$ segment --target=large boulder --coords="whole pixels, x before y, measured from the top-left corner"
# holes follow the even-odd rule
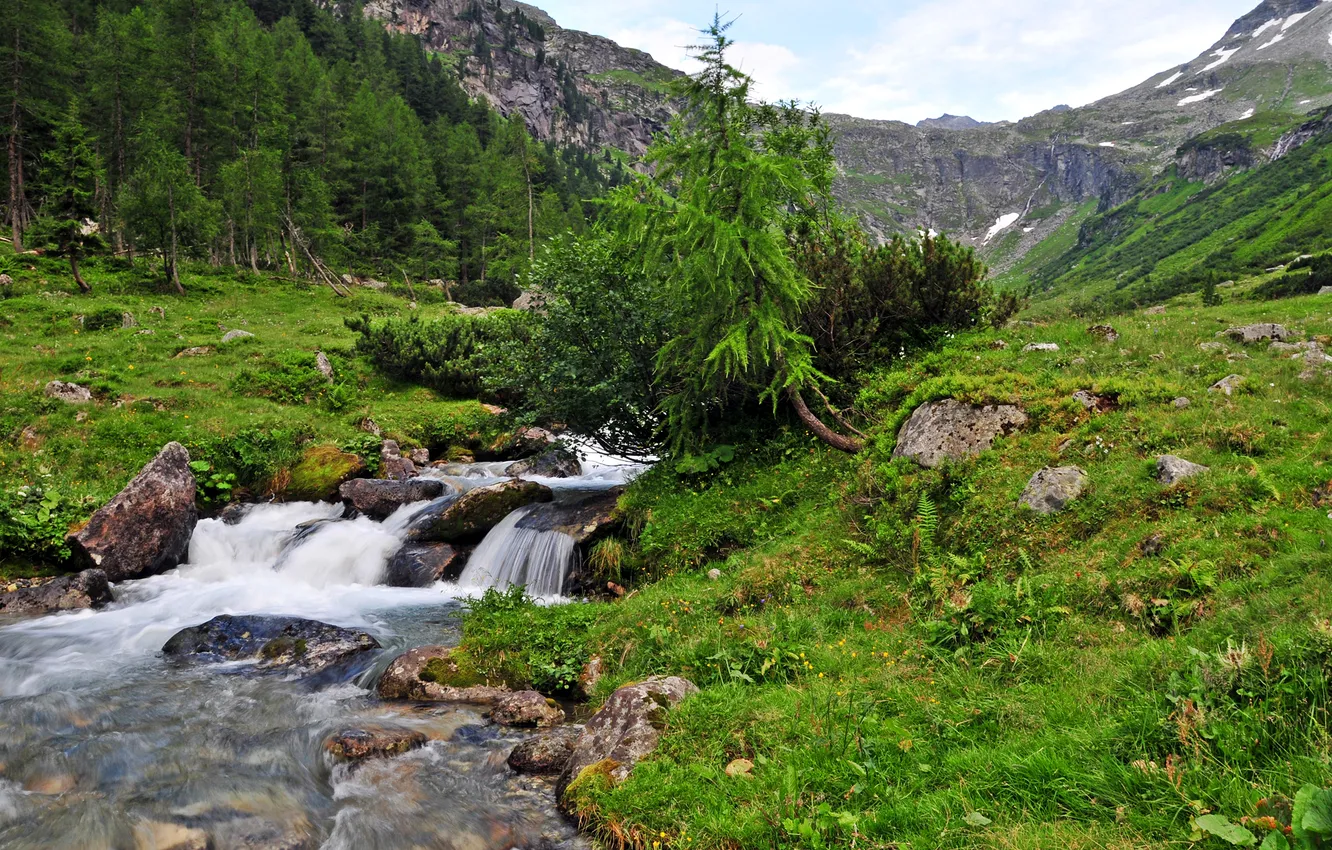
[[[106,574],[100,570],[86,570],[76,575],[62,577],[49,581],[0,593],[0,614],[45,614],[60,611],[97,608],[113,600]]]
[[[541,531],[557,531],[567,534],[579,544],[586,544],[598,538],[620,521],[618,510],[618,500],[625,490],[622,486],[594,493],[575,500],[539,504],[519,520],[517,528]]]
[[[409,542],[432,542],[461,543],[478,542],[493,528],[514,511],[528,505],[552,501],[553,493],[549,488],[537,483],[523,480],[513,480],[472,490],[440,510],[427,510],[411,523],[408,534]]]
[[[1235,341],[1245,344],[1251,344],[1263,341],[1284,341],[1290,336],[1290,332],[1282,325],[1271,323],[1260,323],[1245,326],[1229,328],[1221,333]]]
[[[599,711],[590,718],[557,782],[556,791],[562,806],[566,806],[565,795],[582,780],[600,776],[613,783],[623,782],[638,761],[656,749],[668,711],[699,690],[692,682],[678,677],[654,677],[643,682],[622,687],[614,692]]]
[[[1236,374],[1232,374],[1218,381],[1209,388],[1208,392],[1220,392],[1228,397],[1237,392],[1245,380],[1244,376]]]
[[[1180,481],[1208,472],[1210,468],[1172,455],[1165,455],[1157,457],[1157,480],[1167,486],[1172,486]]]
[[[547,728],[557,726],[565,721],[565,713],[554,701],[535,691],[528,690],[515,692],[503,695],[496,700],[490,714],[490,719],[498,725],[523,728]]]
[[[446,483],[436,479],[414,478],[406,480],[356,479],[344,482],[339,489],[339,494],[345,503],[360,513],[373,519],[383,520],[403,505],[436,499],[445,494]]]
[[[1071,502],[1083,494],[1088,483],[1088,475],[1081,469],[1074,466],[1047,468],[1036,473],[1030,480],[1020,500],[1020,504],[1029,508],[1039,514],[1046,515],[1053,514],[1063,510]]]
[[[530,477],[559,478],[579,477],[582,473],[581,465],[576,455],[564,449],[552,449],[537,456],[515,462],[506,468],[505,475],[516,478]]]
[[[417,588],[428,587],[439,581],[455,578],[461,571],[466,556],[452,545],[440,543],[425,543],[421,544],[406,544],[391,557],[388,563],[385,584],[392,587]]]
[[[582,726],[557,726],[540,734],[532,736],[516,745],[507,758],[507,765],[517,773],[541,776],[554,776],[560,774],[568,764],[575,746],[583,731]]]
[[[394,659],[382,675],[377,686],[378,697],[387,700],[406,700],[420,702],[457,702],[484,705],[492,704],[512,691],[503,684],[494,685],[480,682],[463,671],[452,657],[453,649],[441,646],[421,646],[408,651]]]
[[[212,663],[236,661],[254,661],[263,669],[288,670],[307,676],[362,660],[367,653],[380,648],[379,641],[365,632],[346,629],[321,622],[292,617],[252,615],[243,616],[221,615],[203,624],[180,631],[163,646],[163,654],[175,660]]]
[[[909,457],[928,468],[936,468],[946,460],[959,460],[977,455],[991,447],[995,439],[1025,425],[1029,419],[1019,408],[1009,405],[973,406],[953,398],[920,405],[900,430],[893,457]]]
[[[399,445],[395,440],[385,439],[381,446],[381,458],[382,472],[386,478],[394,480],[405,480],[415,477],[417,473],[416,467],[409,457],[403,457]]]
[[[85,526],[67,538],[75,563],[86,569],[101,569],[113,583],[155,574],[175,567],[184,559],[198,516],[195,503],[196,481],[190,466],[189,454],[179,443],[171,442],[116,496],[93,515]]]

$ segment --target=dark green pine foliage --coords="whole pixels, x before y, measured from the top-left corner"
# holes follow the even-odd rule
[[[79,115],[79,103],[73,100],[62,120],[54,128],[53,143],[42,155],[41,186],[45,200],[32,232],[32,244],[69,260],[73,278],[82,292],[90,292],[91,288],[80,275],[79,260],[91,253],[104,250],[106,246],[97,221],[98,211],[97,192],[101,177],[101,163],[90,145]]]
[[[349,4],[332,11],[311,0],[119,0],[115,2],[10,0],[0,18],[0,122],[7,142],[5,214],[16,248],[37,210],[56,210],[63,202],[30,175],[69,144],[70,134],[55,132],[72,94],[80,100],[84,144],[104,166],[92,188],[90,216],[119,253],[160,265],[167,285],[178,289],[180,262],[206,262],[282,271],[286,277],[314,276],[316,267],[440,282],[447,295],[477,304],[508,304],[542,241],[567,230],[581,231],[612,171],[585,151],[574,154],[534,142],[520,121],[508,121],[466,95],[453,71],[412,37],[390,32]],[[505,12],[505,28],[520,33],[532,30],[527,18]]]

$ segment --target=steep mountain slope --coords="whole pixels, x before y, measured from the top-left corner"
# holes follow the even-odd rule
[[[1332,5],[1315,0],[1267,0],[1234,24],[1221,40],[1192,62],[1164,71],[1136,87],[1081,108],[1048,111],[1018,122],[959,131],[831,116],[839,135],[838,156],[844,172],[838,188],[843,201],[879,232],[922,227],[958,233],[984,247],[993,264],[1003,269],[1075,217],[1088,214],[1082,203],[1093,198],[1102,210],[1123,203],[1152,175],[1171,165],[1182,142],[1222,124],[1263,113],[1285,114],[1293,124],[1299,114],[1332,104]]]
[[[677,74],[640,51],[624,48],[605,38],[562,28],[548,15],[533,6],[504,0],[372,0],[364,8],[365,15],[381,20],[389,29],[417,34],[430,49],[452,59],[469,94],[485,99],[503,114],[521,113],[536,137],[591,148],[609,147],[638,157],[671,116],[664,85]]]

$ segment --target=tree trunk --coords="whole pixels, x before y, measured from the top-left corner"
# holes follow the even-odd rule
[[[10,179],[10,187],[9,206],[13,253],[18,254],[23,252],[22,240],[23,220],[23,196],[21,150],[19,140],[21,128],[21,109],[19,95],[22,83],[21,28],[16,26],[14,34],[14,52],[12,74],[13,97],[11,105],[10,128],[8,143],[8,167]]]
[[[91,288],[84,280],[81,276],[78,266],[77,255],[76,253],[71,252],[69,256],[72,274],[77,285],[82,293],[91,293]]]
[[[526,179],[529,204],[528,218],[529,238],[529,261],[534,262],[534,206],[533,187],[526,147],[525,147],[523,164]]]
[[[168,197],[170,221],[169,276],[169,280],[180,295],[186,295],[179,278],[178,269],[178,244],[176,218],[176,210],[174,202],[174,187],[168,184]]]
[[[788,396],[800,419],[812,433],[828,445],[841,451],[854,454],[859,452],[865,447],[862,441],[836,433],[811,412],[798,389],[793,387],[788,390]]]

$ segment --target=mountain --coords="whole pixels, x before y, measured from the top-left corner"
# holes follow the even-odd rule
[[[1305,113],[1332,104],[1332,5],[1313,0],[1267,0],[1237,21],[1217,43],[1191,62],[1162,71],[1136,87],[1077,109],[1050,110],[1014,123],[973,129],[961,134],[943,128],[829,115],[838,136],[839,196],[877,234],[927,227],[954,233],[981,247],[993,265],[1003,270],[1073,219],[1124,203],[1155,174],[1173,164],[1177,150],[1185,141],[1227,123],[1261,115],[1295,125]]]
[[[929,129],[962,130],[968,130],[986,126],[991,126],[991,122],[982,122],[968,116],[957,116],[946,113],[938,118],[921,120],[916,124],[916,128]]]
[[[839,169],[836,191],[840,201],[879,237],[926,228],[946,232],[978,247],[992,267],[1025,283],[1031,269],[1076,245],[1079,227],[1090,218],[1128,202],[1144,190],[1158,191],[1157,176],[1169,171],[1205,185],[1268,160],[1280,137],[1332,102],[1332,4],[1318,0],[1264,0],[1195,60],[1164,70],[1132,88],[1078,109],[1062,105],[1019,121],[986,124],[965,116],[944,115],[915,125],[830,114]],[[624,48],[605,38],[562,28],[540,9],[510,0],[369,0],[364,12],[396,30],[414,33],[457,68],[465,89],[505,114],[520,113],[536,137],[638,156],[673,114],[666,86],[678,74],[640,51]],[[1228,135],[1207,135],[1225,125]]]
[[[382,21],[387,29],[419,35],[425,45],[455,67],[465,90],[474,97],[483,98],[504,115],[521,114],[536,138],[593,149],[613,148],[638,157],[671,117],[666,85],[680,73],[667,68],[642,51],[622,47],[607,38],[561,28],[548,14],[530,5],[503,0],[372,0],[364,6],[364,15]]]

